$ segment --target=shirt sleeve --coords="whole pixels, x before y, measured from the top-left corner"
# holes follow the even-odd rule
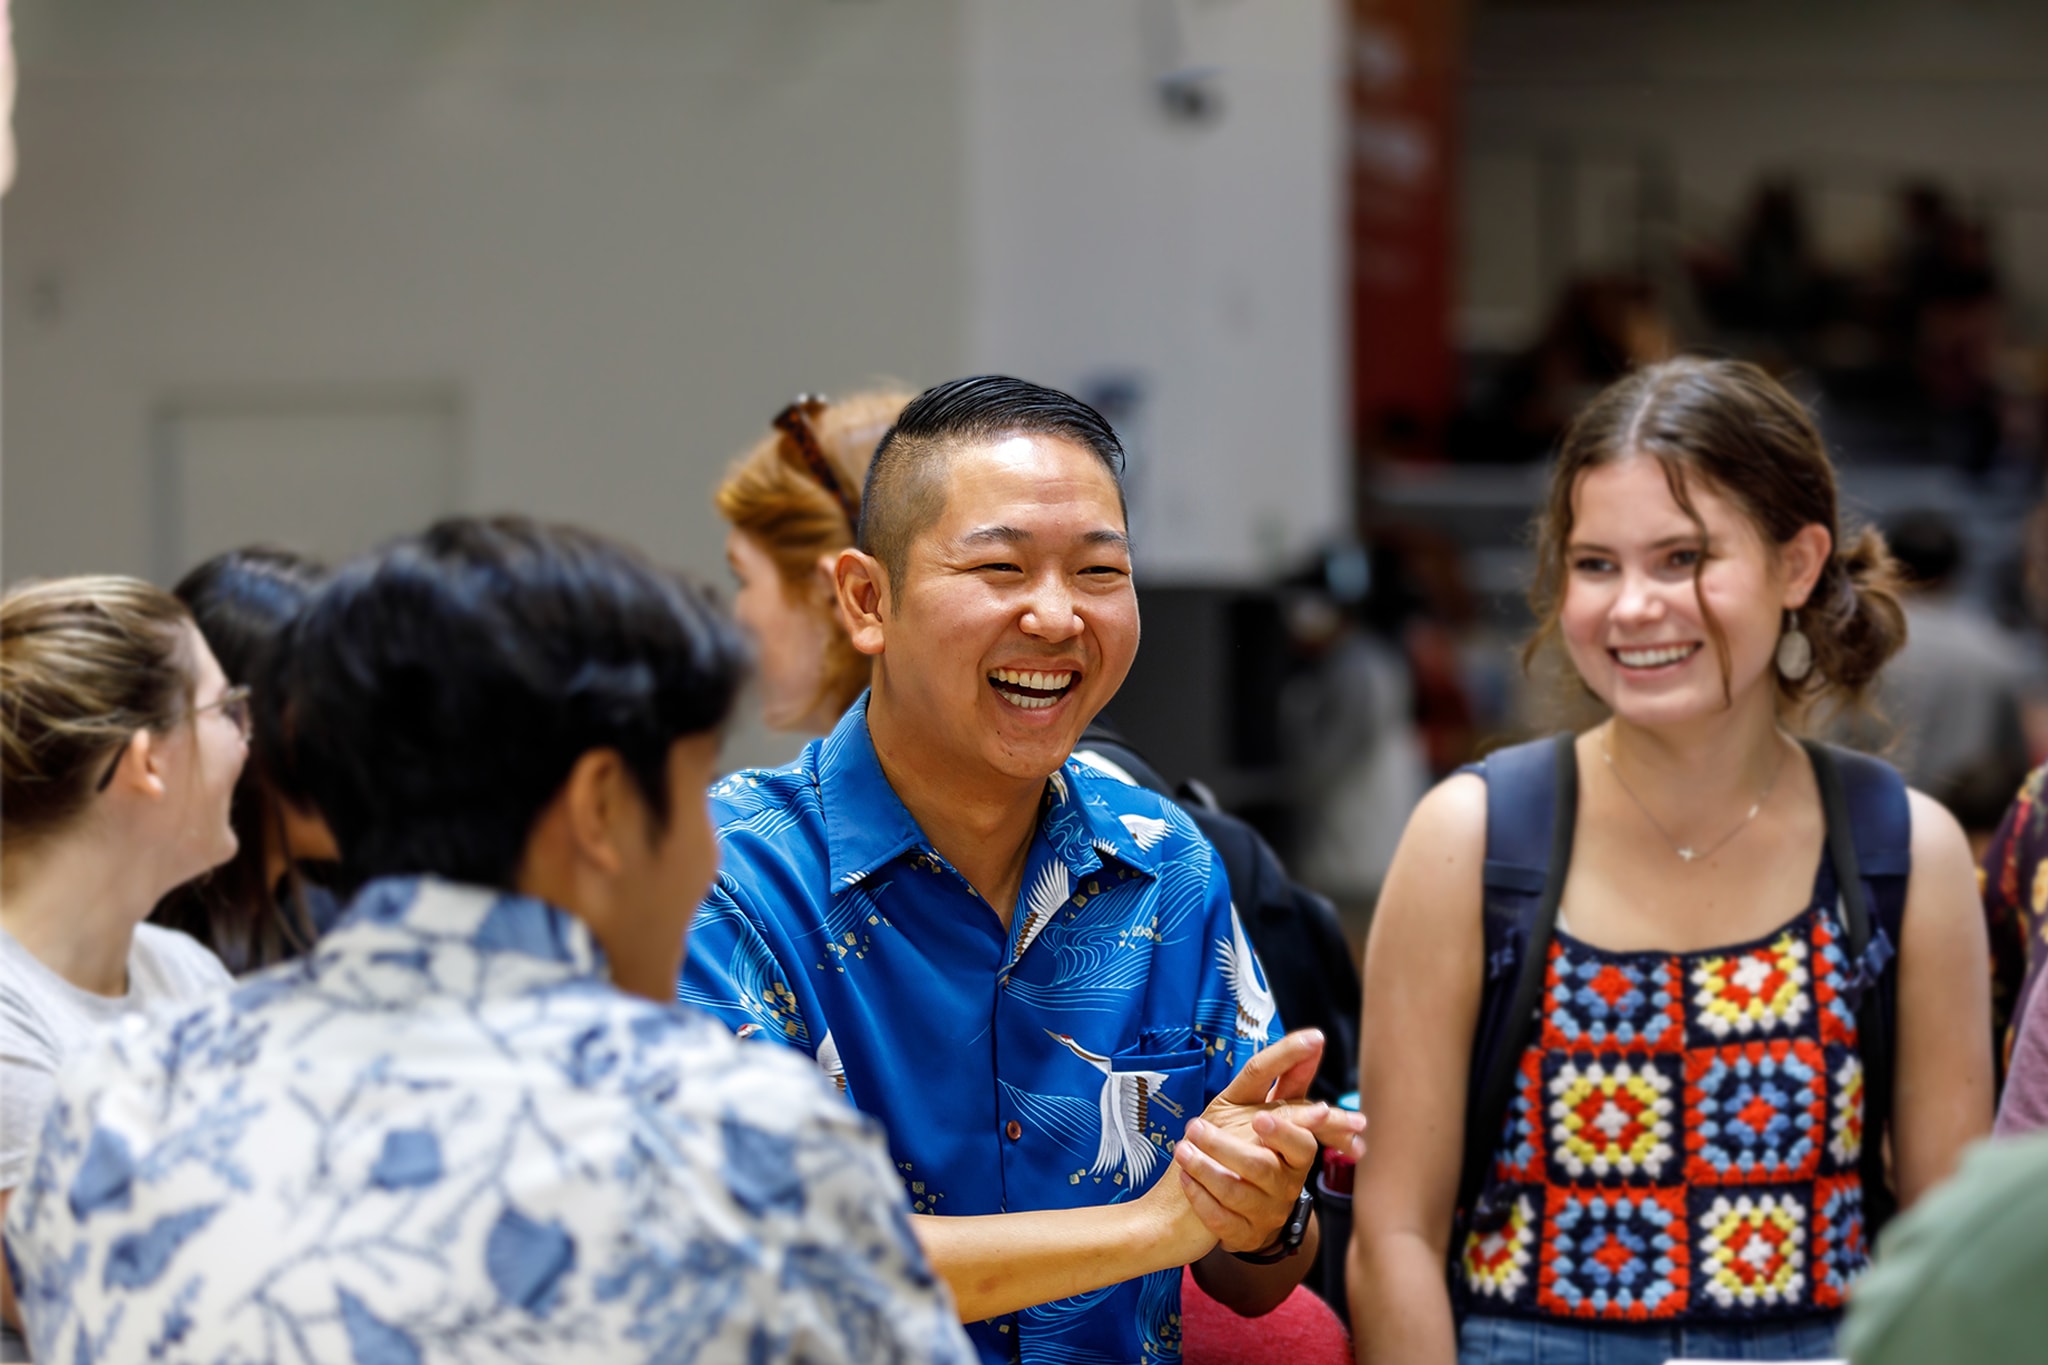
[[[822,1103],[801,1131],[796,1161],[807,1189],[807,1214],[783,1249],[781,1267],[772,1276],[779,1301],[773,1319],[786,1334],[774,1359],[847,1365],[878,1361],[974,1362],[978,1359],[945,1283],[933,1272],[913,1234],[904,1206],[903,1188],[875,1125],[849,1108]]]
[[[12,1056],[0,1056],[0,1190],[11,1190],[21,1185],[28,1177],[45,1118],[55,1091],[55,1076],[48,1069]]]
[[[2017,1025],[2007,1081],[1997,1116],[1995,1135],[2005,1137],[2048,1129],[2048,990],[2036,989],[2030,993],[2025,1014]]]
[[[743,1038],[777,1041],[814,1057],[825,1030],[820,1021],[809,1019],[791,986],[786,966],[776,954],[758,919],[743,906],[738,885],[723,873],[711,889],[692,923],[677,995],[679,1002],[705,1010]]]
[[[188,934],[175,930],[167,930],[160,941],[166,958],[164,976],[173,993],[172,999],[179,1002],[200,998],[219,990],[233,988],[234,979],[221,960],[212,950]]]
[[[1978,876],[1991,947],[1993,1051],[2002,1068],[2009,1062],[2009,1047],[2021,990],[2028,968],[2029,934],[2020,882],[2020,830],[2041,780],[2038,772],[2020,789],[1985,851]]]
[[[1882,1236],[1883,1253],[1856,1283],[1835,1349],[1855,1365],[1919,1365],[1939,1361],[2019,1361],[2039,1358],[2044,1324],[2038,1281],[2048,1217],[2048,1138],[1980,1143],[1965,1153],[1958,1172],[1903,1214]]]

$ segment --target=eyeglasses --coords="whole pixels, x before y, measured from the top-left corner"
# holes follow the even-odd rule
[[[235,726],[243,742],[249,742],[253,732],[253,713],[251,688],[245,684],[229,687],[214,701],[192,708],[194,717],[211,710],[217,710]],[[105,791],[111,784],[127,748],[125,741],[116,752],[95,788],[96,793]]]
[[[246,742],[252,738],[254,721],[251,689],[247,684],[228,687],[215,701],[194,708],[195,716],[206,711],[218,709],[236,728],[242,740]]]
[[[772,426],[784,435],[783,451],[794,449],[798,458],[827,493],[835,499],[851,527],[858,527],[855,505],[822,451],[812,424],[828,405],[829,400],[816,394],[803,394],[786,407],[772,420]]]

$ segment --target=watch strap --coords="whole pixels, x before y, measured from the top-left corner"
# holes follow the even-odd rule
[[[1278,1235],[1276,1245],[1259,1251],[1230,1253],[1247,1264],[1261,1265],[1275,1264],[1298,1253],[1305,1238],[1307,1223],[1313,1208],[1313,1196],[1305,1184],[1298,1195],[1294,1209]]]

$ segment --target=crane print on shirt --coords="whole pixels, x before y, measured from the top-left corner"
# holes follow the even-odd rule
[[[1185,1118],[1185,1109],[1162,1092],[1168,1077],[1163,1071],[1140,1069],[1116,1070],[1111,1058],[1083,1048],[1072,1036],[1046,1031],[1074,1055],[1105,1075],[1100,1094],[1101,1137],[1091,1174],[1099,1176],[1122,1170],[1133,1189],[1148,1185],[1154,1169],[1163,1158],[1163,1148],[1151,1134],[1150,1121],[1153,1105],[1164,1108],[1178,1119]]]
[[[1071,873],[1063,862],[1057,859],[1049,859],[1041,868],[1038,876],[1026,893],[1024,911],[1019,923],[1009,965],[1014,967],[1057,911],[1065,905],[1072,893],[1073,882]]]
[[[1232,938],[1227,943],[1219,939],[1216,943],[1217,961],[1237,1003],[1235,1026],[1239,1037],[1261,1042],[1267,1037],[1277,1012],[1277,1004],[1243,928],[1242,921],[1233,904],[1231,916]]]

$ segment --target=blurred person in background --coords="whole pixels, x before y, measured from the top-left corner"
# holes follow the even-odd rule
[[[2010,1134],[2048,1128],[2048,994],[2038,989],[2041,964],[2048,956],[2048,763],[2029,772],[1985,849],[1980,870],[1984,906],[1992,943],[1994,1035],[2002,1060],[2010,1060],[1998,1116],[1998,1132]],[[2025,593],[2035,619],[2048,624],[2048,502],[2040,504],[2029,519],[2024,546]]]
[[[1966,1154],[1957,1174],[1904,1217],[1884,1237],[1884,1255],[1858,1284],[1844,1319],[1840,1349],[1851,1365],[2015,1365],[2048,1356],[2048,1296],[2041,1292],[2041,1267],[2048,1262],[2048,1134],[2020,1139],[1979,1144]]]
[[[259,753],[237,781],[230,812],[239,846],[235,858],[166,896],[151,915],[152,922],[183,931],[207,946],[238,976],[304,953],[339,913],[334,894],[303,876],[302,863],[336,858],[331,836],[317,814],[281,799]],[[319,583],[324,571],[318,564],[289,550],[250,546],[213,557],[188,573],[172,591],[187,607],[231,683],[245,685],[254,678],[261,656]]]
[[[1946,804],[1979,846],[1995,826],[2027,768],[2021,704],[2029,667],[2020,641],[1979,604],[1957,591],[1965,552],[1954,525],[1940,512],[1922,509],[1895,518],[1887,528],[1887,541],[1904,577],[1901,597],[1907,620],[1906,644],[1888,665],[1877,690],[1877,715],[1847,718],[1846,738],[1891,759],[1911,784]]]
[[[1902,347],[1907,349],[1914,378],[1929,407],[1937,457],[1973,473],[1984,473],[1997,453],[2003,432],[1996,358],[2004,340],[2004,294],[1986,225],[1958,209],[1947,192],[1930,181],[1903,186],[1898,198],[1899,237],[1888,285]]]
[[[1685,359],[1647,368],[1615,384],[1581,414],[1564,441],[1544,506],[1534,604],[1541,624],[1524,657],[1557,643],[1610,718],[1580,736],[1539,742],[1576,781],[1576,818],[1544,843],[1567,864],[1533,869],[1558,898],[1548,948],[1520,963],[1528,937],[1494,946],[1488,765],[1440,784],[1411,819],[1377,910],[1367,955],[1361,1079],[1366,1111],[1392,1116],[1362,1170],[1351,1266],[1352,1316],[1362,1362],[1661,1362],[1675,1356],[1807,1359],[1831,1357],[1840,1303],[1868,1259],[1864,1228],[1891,1197],[1864,1184],[1888,1132],[1898,1202],[1912,1206],[1991,1123],[1984,936],[1965,838],[1951,815],[1868,758],[1857,761],[1911,840],[1902,912],[1853,967],[1845,952],[1819,770],[1788,733],[1816,704],[1857,702],[1904,634],[1881,537],[1841,538],[1833,474],[1812,421],[1776,383],[1749,364]],[[1498,984],[1529,981],[1540,1007],[1527,1044],[1503,1043],[1511,1085],[1499,1128],[1471,1111],[1503,1003]],[[1897,1058],[1890,1112],[1864,1111],[1864,1048]],[[1851,970],[1878,979],[1867,991],[1882,1017],[1843,1004]],[[1539,942],[1549,923],[1516,921]]]
[[[948,1298],[919,1253],[882,1140],[806,1063],[739,1043],[713,1020],[672,1003],[690,917],[718,864],[704,793],[746,664],[739,633],[681,579],[597,535],[522,519],[449,518],[339,571],[293,619],[262,671],[261,744],[303,779],[363,887],[316,950],[194,1010],[110,1035],[66,1075],[38,1164],[8,1211],[25,1315],[39,1357],[53,1361],[84,1340],[100,1360],[136,1362],[170,1347],[180,1359],[447,1362],[479,1359],[869,1362],[972,1359]]]
[[[1288,680],[1279,705],[1298,835],[1294,862],[1301,878],[1336,901],[1353,942],[1359,942],[1403,825],[1431,782],[1426,753],[1416,722],[1416,688],[1402,635],[1419,603],[1401,580],[1398,561],[1389,548],[1353,546],[1335,548],[1290,585],[1286,605],[1290,634],[1311,663],[1309,670]]]
[[[188,936],[142,922],[167,890],[233,857],[238,846],[229,805],[247,755],[250,714],[248,689],[230,684],[182,602],[145,582],[121,577],[80,577],[22,584],[0,603],[0,969],[0,1211],[25,1182],[58,1080],[98,1026],[151,1007],[198,998],[232,983],[218,959]],[[9,1326],[0,1353],[23,1359],[10,1277],[0,1270],[0,1311]]]
[[[1701,291],[1724,325],[1796,342],[1819,322],[1831,284],[1813,252],[1804,199],[1797,181],[1774,177],[1756,187],[1734,254],[1735,274],[1718,293],[1703,279]]]
[[[725,556],[739,584],[733,613],[755,642],[763,718],[770,728],[812,735],[827,734],[869,683],[871,661],[853,648],[838,614],[832,575],[838,553],[853,545],[863,483],[876,446],[912,394],[879,388],[836,401],[806,394],[774,417],[771,432],[732,465],[714,498],[730,527]]]
[[[1539,339],[1503,369],[1491,392],[1451,434],[1452,458],[1477,463],[1520,463],[1544,459],[1550,454],[1574,413],[1599,390],[1634,367],[1668,358],[1675,349],[1674,330],[1648,281],[1628,274],[1592,274],[1573,279],[1561,291]]]

